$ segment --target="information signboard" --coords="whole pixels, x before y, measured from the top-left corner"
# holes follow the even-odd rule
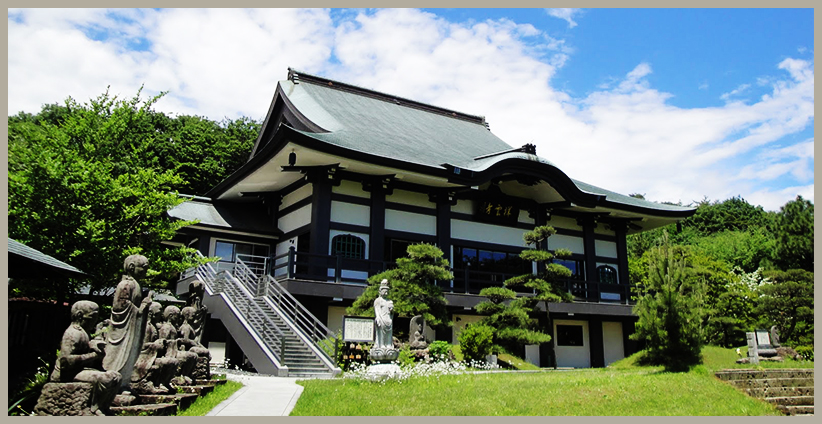
[[[375,332],[374,318],[366,317],[344,316],[343,319],[343,341],[348,342],[374,342]]]

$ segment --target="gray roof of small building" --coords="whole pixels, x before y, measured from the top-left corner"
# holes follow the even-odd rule
[[[289,80],[280,81],[280,87],[287,98],[302,115],[325,131],[297,131],[304,135],[329,144],[379,157],[441,169],[446,165],[478,172],[485,171],[504,160],[515,159],[532,162],[559,169],[554,163],[534,154],[513,151],[513,147],[489,131],[483,117],[453,111],[291,70]],[[581,192],[605,196],[609,202],[650,210],[679,213],[693,211],[694,208],[657,203],[624,195],[594,186],[575,179],[570,179]]]
[[[60,275],[77,277],[86,275],[83,271],[43,253],[33,248],[27,246],[13,239],[8,238],[8,252],[10,261],[9,272],[9,277],[14,278],[22,278],[37,277],[33,274],[41,273],[45,276],[53,276],[55,273]],[[38,265],[47,267],[46,270],[26,269],[12,269],[12,265],[18,267]]]
[[[251,204],[236,205],[232,204],[217,204],[211,203],[210,199],[196,198],[182,203],[168,211],[169,217],[185,220],[197,220],[199,224],[214,227],[239,231],[265,232],[271,234],[280,234],[279,230],[273,227],[271,220],[265,213],[262,206]]]

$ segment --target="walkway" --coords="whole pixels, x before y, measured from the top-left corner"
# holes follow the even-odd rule
[[[296,384],[297,378],[227,373],[227,379],[242,383],[244,386],[227,399],[215,407],[207,416],[289,416],[303,390],[302,386]]]

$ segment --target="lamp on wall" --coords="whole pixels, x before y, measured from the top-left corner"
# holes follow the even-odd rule
[[[296,162],[296,153],[292,150],[288,157],[288,162],[289,166],[295,166]]]

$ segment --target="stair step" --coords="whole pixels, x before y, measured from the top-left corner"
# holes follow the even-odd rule
[[[719,379],[724,381],[756,379],[775,378],[807,378],[814,379],[814,369],[782,369],[760,370],[753,370],[743,369],[741,370],[724,370],[714,373]]]
[[[110,407],[110,410],[113,415],[136,416],[140,415],[159,416],[168,416],[176,414],[178,409],[177,404],[173,403],[162,403],[160,404],[151,404],[137,405],[114,407]]]
[[[814,396],[789,396],[787,397],[768,397],[764,398],[765,401],[779,405],[790,406],[799,406],[814,405]]]
[[[813,379],[805,378],[765,378],[763,379],[735,380],[727,381],[730,383],[740,388],[755,388],[778,387],[813,387]]]
[[[749,388],[744,391],[750,396],[759,398],[776,397],[801,396],[814,396],[814,387],[766,387],[762,388]]]
[[[788,415],[814,415],[814,406],[812,405],[791,406],[777,405],[777,409],[784,413]]]

